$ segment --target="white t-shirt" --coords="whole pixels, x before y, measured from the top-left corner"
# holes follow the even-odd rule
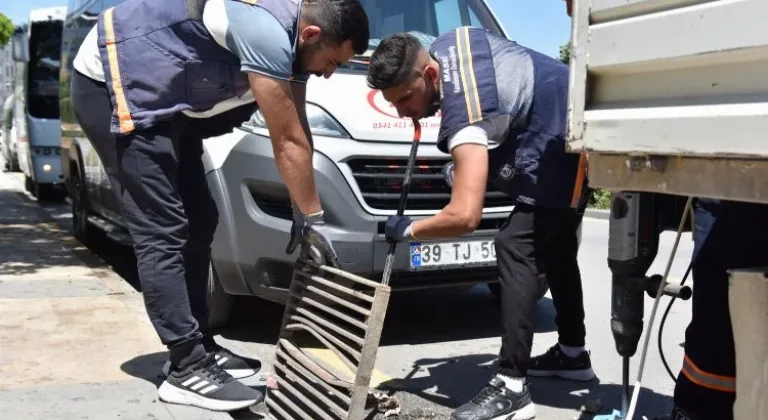
[[[242,72],[255,72],[279,79],[305,83],[309,74],[293,74],[293,47],[287,33],[276,18],[263,8],[245,3],[221,0],[207,0],[203,12],[203,24],[218,44],[239,57]],[[102,82],[106,80],[97,42],[97,27],[95,24],[85,38],[73,63],[73,67],[85,76]],[[246,104],[253,103],[255,99],[250,89],[241,96],[227,99],[215,105],[212,109],[202,112],[183,111],[186,115],[199,118],[206,118]]]

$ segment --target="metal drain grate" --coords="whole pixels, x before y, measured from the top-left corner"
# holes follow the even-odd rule
[[[283,318],[280,336],[277,344],[273,378],[278,389],[268,389],[266,403],[273,418],[280,420],[358,420],[363,418],[382,329],[391,291],[390,287],[343,271],[309,261],[302,252],[296,263],[290,290],[290,296]],[[305,349],[311,346],[331,351],[349,371],[344,372],[318,359]]]

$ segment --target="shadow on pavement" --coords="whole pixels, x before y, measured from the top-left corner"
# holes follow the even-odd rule
[[[72,228],[71,213],[66,202],[39,202],[25,193],[12,191],[0,192],[0,206],[5,201],[3,194],[12,194],[20,198],[16,206],[22,206],[34,211],[35,217],[45,223],[52,223],[57,225],[61,231],[57,233],[59,241],[64,245],[61,249],[61,255],[65,255],[69,252],[74,252],[89,268],[101,268],[110,269],[122,278],[137,291],[141,291],[138,279],[136,260],[132,248],[121,245],[107,238],[103,233],[96,230],[92,240],[87,243],[82,243],[72,237]],[[41,255],[40,259],[46,261],[56,260],[58,253],[53,255]],[[36,238],[32,237],[20,238],[21,243],[32,243]],[[8,240],[9,235],[4,235],[2,240]],[[4,233],[8,231],[7,226],[3,226]],[[18,272],[4,274],[25,274]]]
[[[159,387],[166,377],[162,373],[162,368],[169,356],[169,352],[159,352],[139,356],[127,361],[121,365],[121,370],[127,374],[137,378],[145,380]]]
[[[392,379],[381,384],[379,388],[399,395],[410,394],[438,405],[454,409],[472,399],[495,373],[497,354],[481,354],[453,358],[421,359],[416,361],[411,371],[402,378]],[[576,382],[547,378],[530,378],[532,397],[535,405],[571,410],[578,414],[581,407],[597,400],[599,404],[599,413],[583,413],[577,420],[591,420],[595,415],[610,414],[616,409],[621,409],[621,384],[601,384],[599,379],[587,382]],[[644,416],[651,418],[669,414],[672,408],[672,398],[644,388],[642,389],[634,417],[640,419]],[[408,407],[404,407],[404,415],[408,415]]]
[[[448,341],[467,340],[500,337],[501,329],[499,304],[483,285],[475,288],[440,289],[395,293],[391,297],[380,342],[381,346],[408,344],[442,343]],[[284,309],[282,305],[256,298],[243,297],[238,299],[236,310],[232,317],[233,323],[227,328],[217,332],[227,339],[265,344],[276,344]],[[555,312],[550,298],[545,297],[538,304],[536,327],[535,333],[555,332],[554,316]]]
[[[427,290],[394,294],[390,301],[381,343],[383,345],[442,343],[447,341],[468,340],[499,337],[502,333],[501,324],[500,303],[489,293],[483,284],[470,289],[464,288]],[[550,298],[545,297],[538,303],[535,333],[551,332],[555,330],[554,317],[554,308]]]
[[[41,212],[35,203],[28,200],[16,192],[12,191],[0,191],[0,232],[0,252],[2,256],[0,260],[0,276],[19,276],[33,274],[42,270],[79,264],[65,247],[59,246],[56,235],[51,233],[52,227],[49,220],[41,217]]]
[[[601,384],[598,380],[590,382],[582,383],[544,378],[536,378],[531,381],[532,395],[534,402],[539,405],[562,408],[577,409],[589,401],[598,400],[601,407],[597,415],[611,414],[614,409],[621,409],[621,384]],[[634,417],[641,420],[645,415],[649,418],[657,418],[670,413],[673,405],[672,397],[656,393],[644,387],[640,393]],[[584,414],[579,420],[591,420],[594,415]]]
[[[132,247],[121,245],[108,238],[102,232],[95,232],[94,238],[86,243],[77,242],[89,249],[90,255],[81,255],[81,259],[85,260],[90,265],[110,269],[123,279],[137,292],[141,292],[137,269],[137,262]]]

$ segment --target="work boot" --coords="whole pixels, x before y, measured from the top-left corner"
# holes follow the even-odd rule
[[[219,366],[236,379],[246,378],[255,375],[260,370],[262,365],[259,360],[236,355],[227,349],[216,344],[213,340],[203,340],[203,344],[205,348],[206,352],[213,353],[216,360]],[[164,365],[162,369],[163,374],[167,377],[171,363],[169,359]]]
[[[168,403],[193,406],[213,411],[232,411],[246,408],[261,402],[264,398],[262,393],[239,382],[221,368],[215,357],[215,353],[208,353],[204,358],[184,368],[172,366],[166,379],[160,387],[158,393],[161,401]]]
[[[563,379],[578,381],[589,381],[595,378],[595,374],[592,368],[589,353],[583,350],[577,357],[573,358],[566,355],[562,350],[559,344],[556,344],[543,354],[531,359],[531,366],[527,371],[528,375],[536,377],[559,377]]]
[[[505,384],[504,380],[495,375],[489,382],[471,401],[457,408],[451,415],[451,420],[530,420],[535,418],[535,406],[532,401],[528,385],[524,383],[522,392],[516,393],[509,389]]]

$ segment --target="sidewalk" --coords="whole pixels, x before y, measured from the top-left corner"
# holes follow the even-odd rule
[[[140,420],[233,419],[227,414],[164,404],[157,399],[157,387],[162,380],[158,375],[167,356],[144,312],[141,295],[93,257],[87,266],[78,254],[90,254],[32,201],[21,194],[20,187],[12,175],[0,172],[0,361],[0,411],[4,420],[113,419]]]

